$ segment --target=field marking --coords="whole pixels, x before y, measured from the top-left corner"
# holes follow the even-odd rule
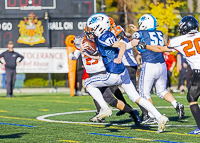
[[[39,102],[37,101],[43,102],[47,102],[60,103],[67,103],[78,104],[82,103],[83,104],[95,104],[92,102],[73,102],[69,101],[57,100],[44,100],[46,99],[42,100],[34,99],[30,101],[36,101]],[[9,98],[3,98],[1,99],[10,100],[14,100],[27,101],[27,100],[28,99],[16,98],[11,98],[13,99]],[[31,100],[28,100],[29,101]]]
[[[0,124],[7,125],[22,126],[23,127],[36,127],[34,126],[28,125],[16,124],[10,123],[6,123],[0,122]]]
[[[4,110],[0,110],[0,112],[9,112],[5,110]]]
[[[34,119],[22,118],[16,117],[12,117],[4,116],[0,116],[0,118],[15,119],[20,120],[27,120],[34,121],[38,121],[40,120]]]
[[[66,140],[57,140],[63,142],[64,142],[77,143],[81,142],[82,141],[78,141]]]
[[[97,110],[89,110],[87,111],[78,111],[70,112],[58,113],[45,115],[37,117],[36,119],[39,120],[47,122],[65,123],[76,124],[81,124],[96,125],[109,125],[113,126],[117,125],[124,126],[136,126],[132,124],[127,124],[111,123],[102,123],[86,122],[80,122],[66,121],[62,121],[47,119],[46,118],[54,116],[63,115],[75,114],[82,113],[94,112]],[[172,127],[196,127],[196,125],[167,125],[165,126]],[[157,125],[142,125],[140,126],[151,127],[157,127]],[[165,106],[165,108],[174,108],[170,106],[169,106]],[[155,107],[158,108],[163,108],[163,106],[157,106],[159,107]],[[119,110],[117,109],[112,109],[115,110]]]
[[[49,111],[49,109],[37,109],[40,111]]]
[[[0,116],[0,118],[14,119],[19,120],[24,120],[35,121],[44,122],[48,122],[46,121],[34,119],[24,118],[14,117],[4,116]],[[74,122],[74,124],[89,126],[99,127],[103,127],[104,129],[105,125],[104,124],[102,125],[99,123],[88,124],[88,122],[86,122],[86,124],[79,122]],[[178,135],[191,136],[197,137],[196,135],[186,134],[179,133],[173,132],[164,132],[167,134],[174,134]],[[106,128],[119,129],[127,129],[125,128],[113,126],[109,126]],[[156,131],[145,130],[141,129],[134,129],[134,130],[146,132],[153,132],[155,133]],[[97,110],[90,110],[90,112],[95,111]],[[191,125],[191,127],[195,126],[196,125]],[[55,122],[58,123],[63,123],[61,122]],[[120,125],[118,124],[117,124],[115,125]],[[86,112],[85,110],[84,112]],[[157,126],[156,124],[155,126]]]
[[[92,133],[87,133],[93,135],[98,135],[111,137],[124,138],[132,139],[136,140],[145,141],[150,141],[159,142],[172,143],[186,143],[184,142],[177,142],[173,141],[159,140],[147,139],[135,137],[123,136],[114,135],[106,134]]]

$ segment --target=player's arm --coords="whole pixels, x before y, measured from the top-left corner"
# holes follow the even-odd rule
[[[98,54],[94,56],[90,55],[85,52],[83,52],[84,55],[90,58],[95,60],[99,60],[100,59],[100,55]]]
[[[116,63],[120,64],[122,62],[122,58],[125,52],[126,48],[126,44],[121,42],[116,41],[112,46],[112,47],[117,48],[118,47],[119,49],[119,53],[117,58],[115,60],[114,58],[114,63]]]
[[[95,55],[90,55],[85,52],[85,48],[86,50],[88,46],[88,43],[83,43],[83,39],[80,45],[80,50],[81,54],[83,54],[88,57],[95,60],[99,60],[100,59],[100,55],[98,54],[94,56]]]
[[[143,42],[138,42],[138,47],[141,49],[146,49],[156,52],[170,52],[173,51],[166,46],[152,45],[147,45]]]
[[[80,55],[80,51],[76,49],[75,52],[70,53],[69,55],[69,59],[72,60],[77,60]]]

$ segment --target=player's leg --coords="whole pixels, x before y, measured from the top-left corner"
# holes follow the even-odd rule
[[[90,94],[99,104],[101,108],[105,108],[105,112],[107,108],[109,112],[110,108],[108,109],[108,107],[100,91],[95,87],[102,87],[118,84],[120,81],[120,77],[116,74],[107,73],[105,74],[101,74],[95,75],[89,78],[84,81],[84,85],[87,89],[87,90]],[[110,116],[110,115],[111,114],[107,115]],[[101,114],[101,109],[100,112]]]
[[[84,86],[88,89],[87,90],[93,98],[94,99],[97,101],[101,108],[101,109],[98,115],[97,116],[98,119],[100,120],[105,117],[107,116],[111,116],[112,115],[112,111],[108,106],[104,99],[103,98],[102,94],[98,88],[96,87],[103,87],[108,86],[102,81],[107,80],[109,80],[110,74],[98,74],[100,75],[96,75],[86,79],[84,82]]]
[[[168,118],[163,115],[161,115],[159,111],[155,108],[151,102],[141,97],[140,96],[136,90],[132,82],[131,81],[128,73],[126,69],[125,72],[121,74],[120,74],[122,81],[121,87],[122,87],[132,101],[137,103],[146,109],[148,109],[154,116],[158,121],[158,133],[161,132],[163,132],[165,129],[165,125],[168,121]]]
[[[192,134],[200,134],[200,111],[199,106],[197,101],[200,95],[200,69],[199,71],[198,69],[199,73],[194,70],[193,77],[191,80],[188,90],[187,99],[190,105],[190,109],[196,122],[198,128],[195,130],[189,133]]]
[[[119,88],[118,89],[118,85],[114,85],[109,87],[111,91],[117,99],[121,100],[121,101],[131,108],[132,108],[126,101],[123,96]],[[115,114],[118,116],[120,116],[126,113],[127,112],[123,112],[122,110],[119,111]]]
[[[172,94],[168,91],[166,86],[167,80],[167,71],[166,64],[164,63],[156,65],[159,67],[159,74],[158,72],[159,78],[156,80],[155,85],[156,89],[156,93],[161,99],[165,99],[167,101],[172,104],[172,105],[176,110],[178,114],[180,120],[184,115],[185,114],[184,110],[184,106],[178,102],[176,100]]]
[[[127,69],[130,77],[130,79],[135,87],[137,87],[136,82],[136,78],[137,66],[126,66]],[[144,120],[148,119],[148,111],[144,108],[138,104],[137,104],[142,112],[142,116],[141,119]]]
[[[103,96],[105,100],[110,106],[118,108],[120,110],[125,113],[129,113],[131,117],[132,117],[134,121],[136,126],[139,126],[140,124],[139,113],[138,111],[133,109],[127,105],[122,101],[115,98],[114,97],[112,91],[111,92],[110,88],[107,88],[103,94]]]
[[[190,66],[190,65],[187,66],[186,77],[186,83],[187,89],[189,86],[189,84],[192,77],[193,72]]]
[[[10,93],[11,97],[14,97],[13,92],[14,87],[16,79],[16,71],[14,71],[16,70],[12,71],[11,76],[11,95]]]
[[[173,92],[171,85],[171,78],[172,72],[169,70],[167,70],[167,89],[168,87],[171,93]]]
[[[153,102],[150,95],[151,90],[155,80],[157,79],[157,74],[158,70],[156,66],[156,64],[147,63],[143,63],[140,76],[138,87],[139,87],[139,92],[140,96],[148,100],[153,104]],[[156,123],[155,117],[150,113],[149,112],[147,116],[145,113],[142,113],[142,118],[141,116],[142,123],[146,123],[151,124]]]
[[[7,97],[11,97],[11,94],[12,90],[11,92],[12,88],[12,80],[11,75],[12,71],[8,70],[6,70],[6,75],[5,73],[6,79],[6,87],[7,93]]]
[[[180,92],[181,90],[180,94],[185,94],[185,87],[186,73],[186,68],[183,68],[183,66],[180,72]]]

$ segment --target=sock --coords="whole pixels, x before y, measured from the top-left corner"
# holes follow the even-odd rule
[[[139,102],[139,104],[145,108],[147,110],[153,114],[153,115],[157,120],[162,116],[159,111],[155,108],[151,102],[143,98],[141,98]]]
[[[141,110],[142,111],[142,115],[144,115],[148,114],[148,111],[143,107],[137,103],[137,104]]]
[[[148,114],[150,117],[151,118],[155,118],[154,115],[150,112],[148,112]]]
[[[129,104],[128,105],[126,101],[123,96],[123,95],[119,89],[118,86],[114,85],[115,86],[110,86],[110,89],[116,98],[124,102],[124,103],[130,107],[131,107]]]
[[[108,108],[108,106],[104,99],[103,98],[103,97],[99,89],[97,88],[92,87],[88,87],[87,90],[93,98],[97,101],[101,108]]]
[[[134,111],[134,110],[125,104],[124,109],[121,111],[128,113],[130,113]]]
[[[94,99],[93,100],[95,105],[98,113],[99,113],[101,108],[97,101]]]
[[[200,129],[200,110],[198,104],[192,104],[194,105],[190,105],[190,109],[196,122],[198,128]]]
[[[174,108],[176,108],[178,103],[176,100],[172,101],[171,104],[172,104]]]

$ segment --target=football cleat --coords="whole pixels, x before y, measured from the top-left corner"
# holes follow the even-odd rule
[[[160,133],[165,131],[165,126],[169,120],[165,115],[162,115],[158,120],[158,128],[157,133]]]
[[[131,117],[134,121],[136,126],[140,126],[140,121],[141,123],[139,116],[139,111],[135,110],[131,113],[130,117],[131,115]]]
[[[158,123],[156,119],[157,118],[151,118],[151,117],[144,123],[147,124],[153,124]]]
[[[105,107],[107,108],[101,108],[99,114],[96,116],[97,120],[101,120],[106,117],[108,117],[112,115],[112,109],[109,107]]]
[[[125,112],[120,110],[120,112],[119,110],[116,114],[116,116],[120,116],[125,114]]]
[[[175,108],[178,114],[180,120],[184,115],[185,113],[184,110],[184,105],[183,105],[179,103],[177,103],[177,107]]]
[[[96,112],[96,115],[89,119],[90,122],[103,122],[101,123],[105,122],[105,118],[103,118],[100,120],[98,120],[96,116],[100,113]]]
[[[194,135],[200,134],[200,129],[198,128],[195,130],[190,132],[190,134],[196,134]]]
[[[142,114],[141,119],[141,123],[146,123],[150,118],[151,117],[147,114]]]

